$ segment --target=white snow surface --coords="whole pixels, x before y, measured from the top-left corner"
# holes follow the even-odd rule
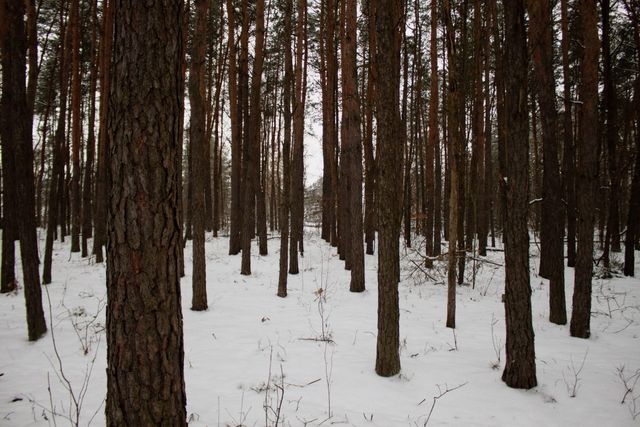
[[[240,256],[228,256],[228,238],[206,238],[208,311],[191,312],[191,244],[185,250],[186,275],[182,280],[185,352],[184,365],[189,422],[190,426],[274,426],[279,409],[278,426],[352,425],[357,426],[424,426],[473,426],[639,426],[640,413],[640,380],[628,395],[620,376],[630,379],[640,371],[640,280],[631,278],[594,279],[590,340],[569,337],[569,325],[559,326],[548,322],[548,281],[537,277],[537,246],[531,243],[531,282],[538,386],[528,391],[511,389],[503,383],[505,328],[503,302],[504,272],[502,252],[489,252],[488,262],[478,263],[475,284],[457,288],[457,329],[445,328],[446,290],[444,283],[444,261],[438,261],[432,273],[438,284],[416,271],[414,262],[421,264],[419,252],[402,247],[402,280],[399,285],[400,307],[401,374],[385,379],[374,373],[377,326],[377,256],[366,256],[366,292],[349,293],[349,275],[333,249],[313,231],[307,231],[300,275],[289,275],[289,294],[285,299],[276,297],[279,239],[269,239],[269,256],[259,257],[255,245],[252,251],[252,276],[240,276]],[[61,377],[67,378],[77,399],[81,399],[83,381],[88,385],[80,405],[78,425],[105,425],[104,402],[106,391],[106,341],[104,328],[106,307],[105,266],[69,253],[69,238],[65,244],[55,243],[53,282],[42,290],[49,332],[36,343],[27,342],[23,289],[0,297],[0,426],[70,425],[67,416],[76,421],[75,407]],[[566,292],[569,317],[573,284],[573,269],[566,268]],[[324,329],[331,342],[322,341],[322,308],[324,312]],[[472,266],[467,264],[466,280],[472,284]],[[54,336],[62,368],[54,350]]]

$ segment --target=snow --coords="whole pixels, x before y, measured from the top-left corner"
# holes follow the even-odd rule
[[[504,276],[502,252],[489,252],[490,263],[478,263],[475,286],[460,286],[457,291],[457,330],[445,328],[446,286],[421,277],[409,259],[419,259],[417,252],[402,248],[402,281],[400,285],[401,375],[382,379],[374,373],[377,321],[376,256],[366,256],[367,291],[358,295],[348,292],[349,275],[333,250],[313,230],[307,233],[300,275],[289,277],[289,297],[277,298],[278,239],[270,240],[270,255],[261,258],[254,249],[251,277],[239,275],[240,256],[228,257],[228,239],[206,239],[209,311],[191,312],[191,245],[185,249],[186,277],[182,279],[185,344],[185,376],[190,426],[273,425],[280,405],[279,425],[423,426],[432,408],[428,425],[523,426],[640,426],[640,416],[632,417],[634,397],[637,413],[640,409],[640,384],[621,402],[626,391],[617,371],[623,367],[627,379],[640,369],[640,280],[630,278],[594,279],[591,336],[588,340],[569,337],[568,327],[548,323],[548,283],[536,275],[537,257],[531,256],[531,278],[536,346],[538,387],[527,391],[508,389],[500,379],[504,363],[504,310],[501,300]],[[0,296],[0,426],[69,425],[65,418],[75,408],[63,383],[63,373],[79,399],[83,381],[88,383],[80,408],[79,425],[104,425],[106,346],[104,331],[105,291],[105,267],[69,253],[69,245],[55,242],[53,283],[45,288],[44,300],[50,332],[38,342],[27,343],[23,292]],[[566,269],[567,307],[571,306],[573,269]],[[438,261],[432,275],[442,278],[444,261]],[[62,365],[60,370],[53,346],[53,335]],[[472,283],[472,266],[468,264],[466,280]],[[324,316],[324,335],[332,341],[322,341]],[[51,315],[46,295],[51,299]]]

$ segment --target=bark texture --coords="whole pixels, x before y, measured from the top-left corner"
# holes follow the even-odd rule
[[[506,326],[506,359],[502,379],[509,387],[528,389],[537,386],[531,303],[531,294],[529,270],[529,238],[527,226],[528,194],[528,122],[527,99],[527,53],[524,0],[515,0],[505,4],[505,86],[506,90],[505,107],[509,125],[507,129],[506,178],[506,212],[504,228],[505,248],[505,293],[504,297]]]
[[[376,373],[381,376],[391,376],[400,372],[399,343],[399,304],[398,289],[399,267],[399,237],[402,212],[402,185],[403,139],[397,137],[401,130],[399,104],[401,30],[405,30],[402,18],[403,0],[375,0],[377,5],[376,26],[377,48],[376,52],[377,80],[376,103],[377,111],[379,163],[378,179],[379,205],[378,296],[378,326],[376,364]]]
[[[590,338],[591,295],[593,264],[593,235],[595,219],[594,207],[597,203],[598,161],[599,157],[598,142],[598,64],[599,48],[597,8],[596,3],[590,0],[579,0],[578,5],[582,23],[582,52],[580,64],[581,72],[580,94],[581,106],[581,127],[577,147],[577,176],[576,174],[578,221],[578,238],[572,311],[570,326],[571,337]]]
[[[15,167],[15,192],[18,214],[15,218],[19,236],[28,333],[28,340],[35,341],[47,331],[42,304],[39,270],[35,209],[35,189],[33,167],[32,117],[28,104],[26,86],[26,37],[24,21],[25,5],[22,1],[1,0],[0,5],[0,14],[4,16],[5,30],[0,38],[2,58],[2,96],[0,102],[0,113],[2,117],[2,155],[19,167]]]
[[[108,117],[109,179],[107,266],[107,385],[106,418],[108,426],[138,425],[186,426],[186,400],[183,371],[184,356],[180,288],[180,229],[178,213],[178,192],[179,178],[176,165],[180,137],[183,4],[181,0],[163,0],[151,6],[143,3],[118,0],[115,4],[115,32],[111,90]]]

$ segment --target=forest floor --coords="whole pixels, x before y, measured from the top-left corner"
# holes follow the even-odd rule
[[[401,375],[382,379],[374,373],[377,323],[377,256],[366,256],[366,291],[357,295],[349,292],[349,275],[333,249],[321,240],[315,230],[307,233],[300,275],[289,277],[289,296],[284,299],[276,297],[279,240],[270,239],[270,256],[252,256],[252,277],[240,276],[240,256],[228,257],[228,238],[206,239],[209,310],[204,312],[191,312],[191,245],[185,250],[186,276],[182,279],[185,350],[184,366],[190,426],[225,426],[302,425],[405,426],[442,425],[507,426],[640,426],[640,280],[620,277],[594,280],[590,340],[569,337],[569,328],[548,323],[548,282],[537,276],[537,246],[532,243],[531,278],[538,386],[528,391],[509,389],[500,379],[504,363],[505,324],[502,297],[504,282],[503,253],[495,250],[475,265],[475,282],[472,263],[467,263],[466,284],[457,289],[457,329],[445,328],[446,295],[444,262],[437,262],[428,279],[417,266],[423,264],[418,251],[402,247],[402,280],[399,286],[400,298]],[[105,266],[69,253],[69,244],[55,243],[53,283],[46,287],[43,296],[49,331],[38,343],[27,342],[23,291],[0,296],[0,425],[14,426],[49,425],[104,425],[104,402],[106,387],[105,303]],[[573,269],[566,268],[567,307],[571,308]]]

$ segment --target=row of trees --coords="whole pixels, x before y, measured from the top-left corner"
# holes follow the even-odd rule
[[[52,283],[53,241],[71,236],[71,251],[90,256],[89,240],[96,263],[107,253],[108,424],[155,424],[169,420],[185,423],[182,324],[179,281],[184,272],[183,246],[193,240],[193,310],[207,310],[205,232],[229,231],[229,255],[242,253],[240,274],[251,274],[251,245],[256,236],[260,255],[267,255],[267,229],[280,231],[280,269],[277,295],[286,298],[288,274],[299,273],[298,259],[304,252],[304,140],[308,106],[317,106],[323,126],[322,237],[335,248],[351,274],[350,291],[365,290],[364,256],[378,248],[378,333],[376,372],[384,377],[400,372],[398,291],[400,236],[408,247],[423,240],[426,269],[447,255],[448,276],[447,327],[455,328],[456,285],[464,281],[466,257],[496,249],[496,237],[503,237],[505,256],[506,363],[503,379],[510,387],[529,388],[537,385],[529,277],[529,233],[540,237],[540,275],[550,281],[550,322],[565,324],[564,237],[566,231],[567,264],[576,269],[570,333],[588,339],[595,230],[600,241],[605,271],[613,269],[611,253],[621,251],[621,235],[625,235],[625,274],[634,275],[634,248],[639,241],[640,157],[638,48],[640,44],[638,1],[587,0],[483,2],[476,0],[405,2],[398,0],[288,0],[162,1],[152,7],[115,0],[0,0],[2,53],[2,292],[16,288],[14,241],[20,240],[29,336],[33,341],[47,331],[41,301],[36,226],[47,226],[42,283]]]

